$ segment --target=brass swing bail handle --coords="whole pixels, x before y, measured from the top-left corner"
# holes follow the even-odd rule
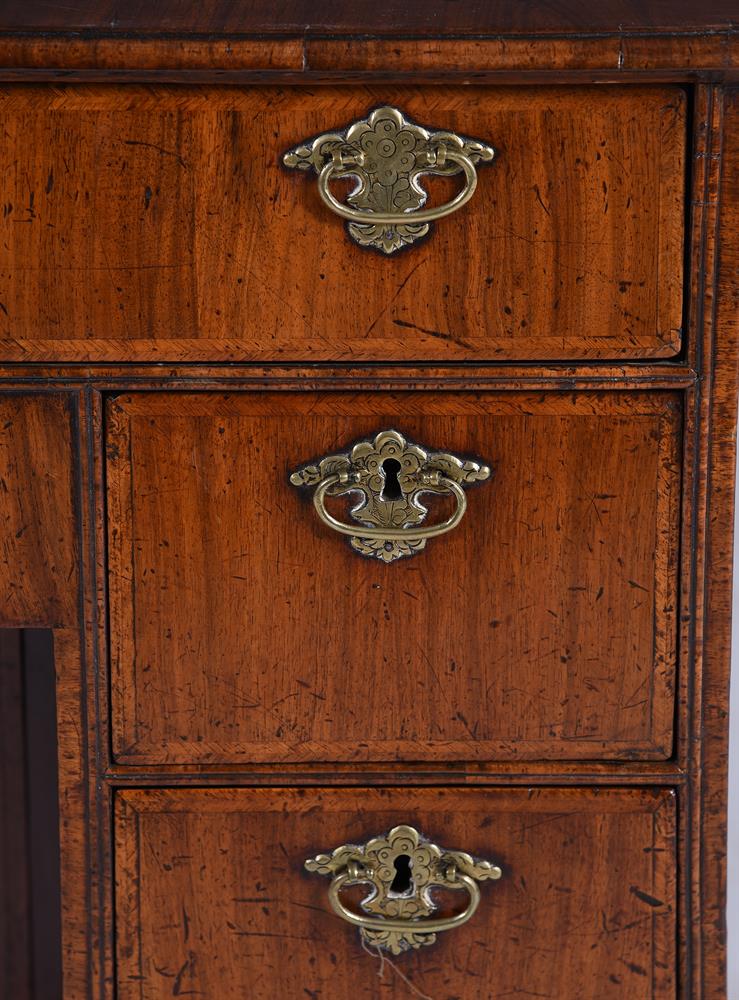
[[[359,210],[338,201],[330,190],[330,180],[337,175],[344,176],[353,172],[352,166],[362,166],[365,160],[364,154],[345,159],[340,155],[327,162],[318,175],[318,189],[321,199],[329,209],[342,218],[357,223],[377,225],[417,225],[439,220],[463,207],[473,197],[478,181],[475,165],[470,157],[460,150],[454,151],[442,145],[428,161],[430,165],[422,171],[427,174],[449,174],[449,169],[441,170],[450,161],[461,168],[465,176],[465,184],[462,190],[450,201],[434,207],[397,212],[382,212],[375,209]]]
[[[408,440],[399,431],[388,429],[377,434],[374,439],[357,442],[349,452],[326,456],[293,472],[289,480],[296,487],[314,487],[313,504],[320,520],[333,530],[350,538],[352,547],[363,555],[389,562],[414,555],[423,550],[428,539],[449,532],[459,524],[467,510],[466,488],[491,476],[490,467],[472,459],[461,459],[448,452],[433,452]],[[427,495],[454,496],[457,505],[451,516],[438,524],[424,524],[429,509],[425,506]],[[326,509],[326,496],[355,494],[360,502],[349,511],[353,522],[339,520]]]
[[[387,541],[400,541],[415,542],[438,536],[450,531],[460,523],[467,508],[467,500],[463,489],[450,478],[440,475],[436,479],[435,485],[451,493],[456,498],[456,509],[448,519],[438,524],[412,528],[386,527],[374,528],[348,524],[333,517],[325,507],[325,496],[331,488],[343,482],[341,476],[335,474],[322,479],[317,486],[313,498],[314,507],[321,521],[334,530],[345,535]],[[347,484],[352,480],[346,480]]]
[[[360,845],[348,844],[334,849],[331,854],[323,854],[307,859],[304,866],[308,871],[333,876],[328,892],[331,909],[345,921],[359,928],[362,941],[395,954],[432,945],[438,933],[456,928],[470,920],[478,908],[481,896],[478,882],[501,879],[501,867],[491,862],[474,858],[465,852],[447,849],[426,839],[413,826],[401,825]],[[438,904],[433,893],[434,888],[466,891],[468,899],[464,910],[447,917],[435,916]],[[367,885],[371,891],[356,909],[349,909],[340,897],[345,886]]]
[[[366,118],[355,121],[340,131],[326,132],[287,151],[282,158],[285,167],[317,173],[319,195],[326,206],[334,213],[347,221],[350,238],[361,246],[378,250],[388,255],[411,245],[428,233],[432,223],[460,209],[471,199],[477,186],[477,165],[492,162],[495,150],[483,141],[462,136],[450,131],[432,131],[410,120],[397,107],[387,106],[373,110]],[[424,175],[451,176],[464,175],[464,186],[451,200],[439,206],[425,208],[428,194],[422,185]],[[353,178],[357,183],[344,202],[337,200],[329,186],[334,178]]]
[[[406,919],[394,917],[375,917],[359,914],[347,908],[343,903],[340,896],[342,888],[349,882],[354,884],[361,879],[353,879],[349,872],[345,871],[339,874],[332,880],[328,891],[329,901],[333,910],[339,917],[363,930],[384,932],[420,934],[429,935],[453,929],[466,923],[475,913],[479,905],[481,897],[479,886],[473,878],[462,873],[457,873],[455,881],[444,883],[444,887],[454,890],[465,889],[469,895],[469,901],[464,910],[457,914],[443,918]],[[374,884],[368,876],[367,883]]]

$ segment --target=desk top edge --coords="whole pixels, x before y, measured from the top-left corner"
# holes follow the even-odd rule
[[[183,38],[214,35],[232,37],[280,35],[350,37],[371,35],[380,38],[420,37],[439,38],[638,33],[656,34],[725,32],[739,28],[739,10],[733,0],[654,0],[648,6],[638,0],[603,0],[597,5],[588,0],[560,0],[554,3],[522,2],[514,5],[506,0],[428,0],[356,0],[351,5],[339,0],[324,0],[320,7],[311,0],[253,0],[248,4],[235,4],[229,0],[160,0],[155,4],[134,0],[124,6],[114,0],[0,0],[0,33],[17,32],[38,35],[83,35],[93,37],[161,36]]]

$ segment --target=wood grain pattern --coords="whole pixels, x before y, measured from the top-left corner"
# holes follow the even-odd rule
[[[109,405],[107,440],[114,751],[119,760],[135,762],[195,761],[489,759],[669,756],[672,748],[680,414],[679,398],[668,394],[415,394],[145,394],[120,397]],[[416,557],[389,566],[363,559],[316,519],[310,500],[287,482],[290,470],[387,427],[397,427],[412,440],[490,461],[494,480],[470,492],[469,511],[460,527]]]
[[[57,731],[59,751],[59,830],[61,865],[62,965],[64,1000],[90,1000],[99,994],[95,974],[101,949],[95,945],[107,941],[104,916],[99,909],[100,898],[96,895],[99,855],[94,848],[105,843],[104,831],[99,831],[95,803],[96,796],[101,794],[100,787],[95,788],[90,765],[95,745],[95,721],[87,712],[88,704],[94,704],[93,685],[87,683],[85,657],[80,633],[74,627],[54,631],[54,657],[57,674]]]
[[[674,797],[668,790],[473,790],[266,790],[126,791],[117,795],[116,880],[119,1000],[157,1000],[191,992],[208,1000],[272,1000],[276,997],[408,998],[413,988],[428,997],[546,996],[572,1000],[666,1000],[675,996]],[[303,859],[346,842],[359,843],[402,822],[411,822],[432,838],[502,863],[503,880],[483,885],[481,906],[470,924],[439,936],[435,945],[395,960],[411,987],[388,967],[378,983],[378,957],[362,952],[357,931],[332,914],[326,898],[328,880],[302,871]]]
[[[502,0],[470,0],[462,6],[452,0],[425,0],[421,3],[404,0],[355,0],[350,5],[340,0],[327,0],[318,7],[310,0],[292,0],[276,5],[268,0],[252,0],[248,5],[234,4],[228,0],[161,0],[155,6],[143,0],[133,0],[122,6],[111,0],[68,0],[63,4],[38,0],[4,0],[0,9],[3,31],[69,33],[83,31],[90,37],[156,33],[186,37],[199,34],[264,35],[378,34],[388,37],[410,33],[434,37],[490,34],[499,35],[595,32],[728,31],[736,25],[736,11],[730,0],[709,0],[700,4],[692,0],[652,0],[648,6],[637,0],[604,0],[596,6],[584,0],[559,0],[542,4],[528,2],[512,5]]]
[[[138,388],[149,391],[160,389],[190,389],[222,391],[258,388],[291,389],[353,388],[364,389],[458,389],[474,391],[486,389],[570,389],[577,387],[596,390],[616,386],[626,386],[637,389],[684,389],[693,387],[700,381],[696,369],[687,358],[666,364],[659,361],[615,364],[569,363],[491,365],[487,364],[420,365],[411,363],[350,365],[338,363],[334,365],[246,363],[219,364],[216,360],[205,364],[182,363],[163,365],[140,363],[67,363],[50,365],[0,363],[0,384],[27,391],[52,382],[59,385],[91,388],[96,393],[119,393]]]
[[[668,357],[677,354],[681,343],[685,101],[681,88],[392,88],[345,87],[158,90],[131,88],[5,88],[0,101],[0,120],[7,139],[0,152],[4,215],[0,224],[0,356],[4,360],[311,360],[354,361]],[[339,221],[321,205],[314,180],[279,166],[282,151],[317,132],[344,125],[381,103],[398,103],[410,117],[490,140],[500,149],[498,162],[482,171],[473,203],[440,224],[426,244],[391,259],[352,244]],[[455,183],[431,180],[435,200],[448,197]]]
[[[367,80],[395,81],[407,85],[409,64],[413,66],[412,80],[445,84],[456,82],[527,84],[550,81],[555,70],[558,82],[643,83],[649,80],[692,84],[697,79],[736,80],[739,69],[739,32],[728,30],[718,33],[641,34],[559,35],[459,38],[397,38],[390,46],[386,39],[364,36],[275,36],[256,39],[244,36],[92,38],[78,35],[30,34],[0,35],[0,81],[53,82],[142,82],[202,84],[317,84]]]
[[[0,400],[0,582],[0,623],[2,627],[70,624],[77,618],[77,547],[74,533],[75,505],[72,409],[69,398],[62,394],[29,394],[4,394]]]
[[[334,37],[306,40],[304,72],[308,74],[324,74],[328,80],[343,74],[400,76],[410,63],[415,67],[414,74],[422,77],[445,74],[455,76],[474,75],[475,82],[530,82],[555,66],[565,79],[592,78],[610,82],[617,78],[625,84],[633,80],[635,72],[642,74],[649,71],[686,78],[694,76],[696,67],[704,67],[704,71],[732,77],[739,65],[739,39],[732,31],[721,35],[675,35],[658,39],[638,34],[584,38],[538,37],[450,40],[397,38],[390,47],[385,40],[373,37],[348,39]],[[27,44],[28,54],[19,65],[40,63],[50,68],[61,63],[60,47],[36,43]],[[81,52],[77,59],[81,70],[94,68],[96,62],[104,63],[104,52],[95,60],[88,46],[84,58]],[[145,67],[152,59],[149,53],[137,50],[126,60]],[[16,42],[9,56],[11,65],[20,59],[20,51]],[[205,64],[204,51],[196,62],[203,73]],[[172,53],[168,64],[184,63]],[[193,69],[196,58],[193,53],[188,68]],[[248,52],[244,56],[245,70],[249,67]]]
[[[705,597],[708,566],[709,459],[713,399],[712,358],[716,332],[715,323],[716,266],[720,250],[718,224],[718,186],[722,171],[723,92],[712,88],[699,88],[696,97],[696,124],[695,151],[703,157],[695,173],[702,194],[691,203],[691,210],[700,226],[701,238],[696,250],[699,259],[691,271],[695,276],[691,296],[694,314],[690,320],[694,331],[696,365],[703,374],[699,388],[689,398],[686,419],[694,429],[686,459],[694,468],[695,484],[691,498],[689,519],[690,541],[686,550],[691,561],[688,575],[690,617],[682,616],[689,638],[686,657],[690,667],[685,679],[690,710],[686,728],[689,751],[686,758],[690,777],[688,798],[685,802],[680,824],[684,862],[681,892],[689,901],[684,910],[681,929],[684,951],[682,974],[686,993],[702,994],[705,954],[703,944],[704,930],[702,918],[704,870],[701,825],[707,818],[702,810],[703,757],[703,684],[704,668],[703,645],[707,623]],[[716,922],[711,958],[715,969],[724,962],[725,938]]]
[[[715,256],[707,262],[715,280],[714,293],[708,299],[703,364],[708,375],[706,405],[711,415],[705,417],[701,458],[703,531],[695,555],[704,572],[699,578],[699,616],[696,632],[696,692],[692,716],[692,735],[697,744],[692,769],[693,906],[702,917],[693,924],[695,962],[692,987],[697,997],[723,997],[726,986],[726,802],[728,791],[728,694],[731,669],[731,619],[734,503],[736,456],[737,386],[739,382],[739,255],[734,235],[739,225],[739,89],[715,95],[713,118],[722,126],[713,132],[710,196],[716,228]]]
[[[411,988],[360,950],[355,932],[328,913],[325,880],[300,872],[303,856],[409,818],[453,845],[501,857],[507,878],[488,887],[474,923],[397,967],[434,1000],[533,993],[557,1000],[725,1000],[725,824],[732,511],[739,345],[739,92],[739,34],[726,1],[487,3],[282,3],[121,4],[0,0],[0,69],[3,134],[0,268],[0,626],[56,624],[64,926],[64,1000],[145,1000],[193,993],[218,998],[412,996]],[[432,544],[406,590],[432,584],[422,609],[400,594],[402,614],[458,663],[452,706],[412,683],[430,679],[420,651],[394,686],[383,704],[367,696],[367,673],[344,658],[321,678],[312,645],[263,676],[256,638],[286,644],[284,593],[295,589],[294,621],[341,622],[363,585],[373,592],[351,626],[399,641],[398,617],[385,623],[383,602],[398,597],[397,577],[376,578],[313,520],[312,510],[283,481],[287,465],[377,428],[369,397],[425,440],[427,430],[498,461],[495,481],[470,493],[469,518],[484,515],[485,576],[464,533]],[[347,243],[339,221],[325,218],[309,180],[274,169],[277,154],[306,135],[399,99],[417,119],[490,137],[501,153],[465,214],[438,227],[432,241],[391,269]],[[262,704],[293,692],[306,662],[352,727],[346,704],[394,739],[409,737],[406,753],[334,763],[325,737],[314,754],[256,760],[279,725],[220,692],[222,678]],[[474,671],[459,675],[464,628],[497,601],[502,590],[509,621],[489,631],[498,654],[515,641],[516,690],[489,708],[466,681],[505,669],[477,649]],[[262,592],[278,599],[276,616],[243,576],[243,528],[252,514],[282,572],[260,575]],[[106,511],[135,509],[137,568],[116,539],[106,566]],[[119,734],[135,678],[150,717],[138,758]],[[100,393],[132,394],[112,425],[125,448],[104,463]],[[325,706],[302,689],[275,710],[327,735]],[[285,467],[270,469],[242,426],[246,418],[281,442]],[[434,601],[462,562],[469,570],[442,632]],[[443,742],[409,746],[442,705]],[[288,556],[275,542],[276,500],[291,513]],[[220,399],[218,412],[180,409],[197,389]],[[116,923],[113,913],[112,799],[118,798]],[[624,695],[648,674],[655,682],[643,706]],[[527,608],[516,581],[523,567],[538,605]],[[169,657],[162,619],[174,621],[179,657]],[[346,322],[343,302],[364,281],[352,307],[367,323]],[[113,654],[113,734],[108,713],[108,637]],[[7,923],[3,938],[22,950],[23,927]],[[331,634],[334,666],[345,643],[340,624]],[[454,710],[489,738],[473,741]],[[294,433],[274,432],[289,408]],[[574,696],[557,704],[553,677]],[[310,414],[288,399],[321,400]],[[557,639],[532,651],[527,636]],[[19,976],[0,992],[22,996]],[[319,589],[300,576],[310,561]],[[687,270],[680,252],[688,217]]]

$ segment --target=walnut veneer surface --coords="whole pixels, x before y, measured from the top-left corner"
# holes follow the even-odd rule
[[[739,310],[739,54],[731,4],[426,3],[234,5],[0,3],[0,626],[54,630],[62,888],[63,1000],[157,1000],[169,997],[342,1000],[421,995],[440,1000],[541,996],[557,1000],[724,1000],[726,760]],[[321,132],[341,129],[383,104],[432,129],[453,129],[496,147],[471,201],[417,244],[390,256],[360,248],[318,198],[315,176],[285,169],[281,154]],[[426,446],[488,463],[492,475],[469,490],[467,512],[458,528],[397,563],[364,558],[318,520],[309,496],[290,483],[292,470],[391,428]],[[326,880],[303,871],[305,858],[382,834],[408,823],[439,843],[501,864],[470,922],[385,965],[329,907]],[[0,991],[22,1000],[38,995],[22,961],[27,890],[15,811],[0,820],[0,931],[6,949]],[[7,722],[0,794],[16,796],[19,773]],[[435,206],[460,189],[457,177],[423,180]],[[0,721],[10,718],[19,692],[0,684]],[[438,893],[439,912],[456,913],[459,893]],[[350,519],[350,500],[333,497],[332,516]],[[450,499],[433,497],[434,519],[451,516]],[[9,640],[0,665],[19,660]]]
[[[681,347],[686,116],[686,94],[680,87],[453,88],[396,86],[252,88],[7,87],[0,94],[0,125],[6,136],[0,200],[6,207],[0,226],[0,335],[3,357],[19,360],[117,361],[300,360],[360,361],[675,357]],[[489,139],[501,147],[495,164],[481,175],[476,200],[418,250],[392,263],[343,239],[335,218],[322,207],[314,184],[278,166],[283,151],[298,139],[349,123],[377,104],[396,104],[411,118]],[[428,183],[435,201],[443,201],[458,184],[444,177]]]

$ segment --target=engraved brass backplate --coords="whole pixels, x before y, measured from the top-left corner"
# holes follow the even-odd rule
[[[325,133],[290,150],[282,157],[286,167],[314,171],[319,175],[319,194],[328,208],[348,221],[349,234],[360,246],[374,248],[388,255],[411,244],[428,234],[432,222],[456,211],[472,197],[477,183],[476,165],[491,162],[494,156],[494,148],[481,141],[464,137],[448,131],[430,131],[406,118],[398,108],[387,106],[372,111],[367,118],[354,122],[343,130]],[[436,207],[423,209],[429,195],[419,183],[423,174],[450,175],[464,174],[465,186],[451,201]],[[348,196],[346,204],[339,202],[330,191],[332,178],[356,178],[357,184]]]
[[[362,938],[368,945],[385,949],[395,954],[433,944],[438,933],[462,925],[474,914],[481,899],[477,882],[501,878],[501,869],[491,862],[476,860],[464,852],[445,849],[427,840],[413,827],[402,824],[362,845],[345,845],[337,848],[330,855],[322,854],[307,860],[304,865],[308,871],[334,876],[329,891],[329,900],[334,911],[345,920],[359,927]],[[437,907],[431,893],[434,888],[466,891],[468,898],[465,908],[453,916],[443,918],[433,917]],[[348,908],[340,898],[343,887],[367,883],[372,890],[361,904],[362,914]]]
[[[314,505],[321,520],[335,531],[348,536],[354,549],[362,555],[388,562],[415,555],[424,549],[427,539],[447,532],[458,525],[466,510],[465,487],[489,478],[491,473],[487,466],[472,460],[463,460],[450,453],[434,452],[410,442],[398,431],[390,429],[378,433],[373,440],[364,440],[354,445],[351,452],[327,456],[292,473],[290,480],[294,486],[315,486]],[[448,519],[438,524],[423,525],[429,511],[420,498],[424,494],[451,494],[457,501],[455,511]],[[339,521],[327,511],[324,501],[326,496],[339,496],[357,492],[361,499],[351,512],[355,525]]]

